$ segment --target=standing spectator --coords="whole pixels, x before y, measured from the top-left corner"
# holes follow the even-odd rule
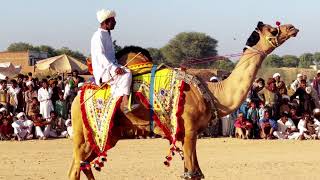
[[[35,119],[35,115],[39,114],[40,112],[40,108],[39,103],[37,99],[37,97],[33,97],[32,100],[31,104],[30,105],[28,113],[30,118],[33,120]]]
[[[250,100],[256,104],[256,107],[258,107],[260,102],[263,101],[260,98],[258,93],[263,89],[265,85],[265,81],[261,78],[259,78],[255,80],[249,92],[249,96]]]
[[[313,110],[315,106],[313,101],[311,95],[306,92],[306,82],[303,78],[300,82],[300,87],[296,89],[295,93],[292,95],[290,99],[292,100],[298,96],[299,98],[299,102],[298,113],[307,112],[311,113]]]
[[[284,86],[285,88],[285,84],[284,81],[281,80],[281,76],[280,73],[275,73],[273,76],[274,80],[275,78],[275,83],[277,88],[280,89],[281,86]]]
[[[264,113],[266,110],[266,109],[263,102],[260,102],[259,104],[259,108],[258,112],[259,116],[259,120],[263,118],[264,117]]]
[[[33,81],[32,73],[30,71],[28,74],[28,81]]]
[[[60,100],[56,101],[55,108],[54,107],[56,114],[57,112],[58,117],[60,117],[64,119],[67,119],[67,102],[65,101],[63,97],[64,95],[61,91],[59,94],[59,99]]]
[[[267,111],[265,111],[264,116],[264,118],[260,119],[259,122],[260,128],[261,130],[260,137],[264,139],[272,139],[273,132],[277,130],[277,122],[274,120],[270,118],[270,113]]]
[[[5,108],[7,105],[7,89],[8,91],[7,86],[7,81],[5,80],[1,80],[0,83],[0,104],[4,106]]]
[[[256,107],[256,104],[253,102],[251,102],[250,105],[250,107],[247,114],[247,120],[251,122],[253,127],[251,128],[253,128],[252,137],[254,138],[258,138],[259,136],[259,128],[258,123],[260,118],[259,117],[259,111]]]
[[[9,120],[7,118],[3,118],[2,120],[2,124],[0,126],[0,140],[11,140],[13,133],[13,129],[11,125]],[[1,114],[2,116],[2,113]]]
[[[18,141],[24,140],[27,139],[32,139],[33,137],[32,132],[33,122],[31,120],[27,120],[25,114],[23,112],[19,112],[17,116],[17,118],[19,119],[12,123],[12,126],[14,130],[14,135],[17,137]]]
[[[316,77],[313,79],[312,86],[315,90],[319,98],[320,96],[320,70],[318,70],[317,73]]]
[[[277,121],[277,125],[278,127],[276,132],[275,130],[273,134],[276,138],[281,139],[296,139],[299,137],[299,133],[297,133],[297,129],[293,122],[289,117],[289,113],[288,112],[284,112],[281,114],[281,118]]]
[[[309,94],[311,97],[312,103],[314,103],[315,108],[320,108],[319,95],[318,97],[317,93],[315,89],[309,86],[310,87],[306,87],[306,89],[305,89],[308,95]]]
[[[8,90],[8,94],[7,94],[8,96],[7,100],[10,106],[10,108],[11,112],[15,113],[17,111],[18,105],[19,101],[18,103],[19,94],[21,94],[21,88],[18,87],[18,84],[16,80],[11,80],[12,85]]]
[[[52,90],[48,85],[48,83],[46,79],[45,78],[42,82],[42,86],[38,91],[38,99],[40,103],[40,114],[42,114],[43,118],[48,119],[50,117],[50,113],[53,109],[53,105],[51,99],[52,94]]]
[[[267,85],[260,93],[259,91],[259,95],[263,101],[266,107],[270,108],[271,110],[271,116],[275,118],[279,116],[279,106],[281,98],[279,93],[276,87],[275,80],[276,79],[270,78],[269,77],[267,84]]]
[[[27,116],[31,116],[33,114],[30,114],[32,110],[31,109],[32,100],[33,98],[38,96],[38,95],[37,91],[33,88],[33,83],[32,81],[28,81],[26,84],[28,89],[25,93],[25,102],[26,106],[25,111],[27,115]]]
[[[234,125],[236,130],[235,134],[236,134],[235,136],[242,139],[249,139],[249,138],[251,131],[252,127],[252,123],[251,123],[244,118],[244,114],[243,113],[239,113],[235,123]]]
[[[79,73],[78,70],[74,70],[72,73],[73,81],[76,82],[77,80],[78,83],[83,82],[84,82],[84,78],[80,76],[79,77]]]
[[[282,101],[280,107],[280,114],[282,114],[284,112],[289,112],[290,111],[289,100],[290,102],[290,97],[286,95],[285,95],[283,96],[282,97]]]
[[[55,105],[55,103],[59,98],[59,88],[57,86],[57,81],[53,80],[50,80],[50,85],[49,85],[52,90],[52,95],[51,100],[53,105]]]
[[[290,88],[295,92],[300,85],[300,81],[303,79],[303,75],[299,73],[298,75],[297,73],[297,79],[291,84]]]
[[[64,84],[63,77],[62,76],[58,76],[58,80],[57,87],[61,90],[65,89],[64,88]]]

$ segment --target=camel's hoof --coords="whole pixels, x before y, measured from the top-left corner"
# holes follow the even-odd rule
[[[181,176],[179,176],[183,179],[197,179],[195,180],[200,179],[205,179],[205,177],[203,173],[200,171],[198,170],[194,172],[186,172]]]

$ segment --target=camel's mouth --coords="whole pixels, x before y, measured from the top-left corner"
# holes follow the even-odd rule
[[[296,37],[299,31],[299,29],[297,29],[293,26],[289,28],[289,32],[290,30],[289,35],[292,37]]]

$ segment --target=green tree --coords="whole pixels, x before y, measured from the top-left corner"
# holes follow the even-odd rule
[[[309,53],[305,53],[303,54],[298,58],[300,59],[299,63],[299,67],[304,68],[310,68],[310,65],[312,65],[314,60],[314,58],[313,54]]]
[[[224,59],[226,60],[218,60],[214,62],[213,63],[211,66],[213,68],[220,69],[228,71],[232,71],[234,69],[235,65],[235,62],[234,64],[231,60],[227,59]]]
[[[314,62],[316,65],[320,65],[320,52],[316,52],[315,54],[314,52],[313,59],[314,57]]]
[[[299,63],[299,58],[293,55],[284,55],[283,57],[282,55],[283,64],[281,64],[285,67],[298,67]]]
[[[171,39],[167,45],[160,49],[163,55],[167,61],[168,62],[173,65],[178,65],[186,60],[194,58],[203,58],[217,55],[217,51],[216,49],[218,41],[209,36],[204,33],[194,32],[182,32],[177,35],[172,39]]]
[[[273,54],[268,56],[267,56],[263,63],[264,66],[269,67],[277,67],[277,68],[282,66],[283,65],[283,61],[281,57],[277,55]]]
[[[86,58],[83,54],[78,51],[74,51],[70,49],[67,47],[63,47],[61,48],[56,50],[55,53],[58,55],[65,54],[71,56],[80,60],[84,62],[85,62]]]
[[[11,52],[23,51],[34,50],[35,48],[34,46],[28,43],[23,42],[19,42],[17,43],[13,43],[8,46],[7,50]]]
[[[123,49],[119,44],[118,46],[115,39],[113,42],[113,44],[115,52],[116,53]]]
[[[35,47],[37,48],[39,52],[46,52],[48,53],[48,57],[52,57],[57,56],[57,54],[55,50],[55,49],[50,46],[46,45],[42,45]]]
[[[160,64],[160,63],[164,63],[165,61],[165,59],[161,51],[159,50],[161,49],[153,48],[147,48],[148,52],[149,51],[151,58],[152,56],[153,62],[153,63]]]

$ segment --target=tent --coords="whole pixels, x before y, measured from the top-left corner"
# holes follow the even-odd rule
[[[10,78],[15,76],[20,73],[21,69],[21,66],[16,66],[14,65],[10,62],[3,62],[5,63],[0,63],[0,79],[5,79],[5,77],[9,77]]]
[[[87,72],[88,68],[86,64],[82,63],[81,61],[77,59],[64,54],[62,55],[53,57],[39,61],[36,64],[36,70],[48,70],[61,73],[72,72],[73,70],[77,70],[80,72]]]

